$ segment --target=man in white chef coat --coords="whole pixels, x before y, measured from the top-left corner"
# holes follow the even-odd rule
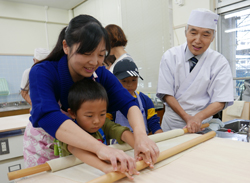
[[[224,108],[233,104],[233,83],[231,71],[229,64],[225,57],[219,53],[209,48],[210,43],[213,41],[219,16],[209,10],[203,9],[192,10],[185,31],[187,42],[180,46],[174,47],[166,51],[162,57],[160,65],[158,82],[157,95],[165,104],[165,111],[162,122],[162,126],[163,131],[166,131],[178,128],[182,128],[186,126],[190,132],[198,132],[202,123],[206,123],[211,121],[213,116]]]
[[[28,83],[29,77],[29,73],[31,68],[26,69],[23,73],[21,83],[20,89],[21,87],[21,92],[20,92],[22,96],[25,100],[27,102],[31,105],[32,105],[30,97],[28,90],[29,85],[28,85],[27,81]],[[34,57],[33,59],[34,63],[35,63],[42,60],[46,58],[50,52],[48,49],[44,48],[36,48],[34,51]]]

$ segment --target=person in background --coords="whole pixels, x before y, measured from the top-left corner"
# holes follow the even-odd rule
[[[92,136],[101,142],[105,144],[108,139],[116,139],[120,145],[125,142],[134,148],[134,137],[132,132],[128,128],[115,123],[106,118],[106,113],[108,105],[108,97],[106,91],[102,85],[91,79],[85,78],[77,82],[72,85],[69,91],[68,99],[69,107],[68,112],[73,121],[80,127]],[[56,140],[57,144],[54,148],[55,155],[59,155],[61,157],[66,156],[72,154],[79,159],[85,163],[98,169],[104,172],[104,173],[108,173],[112,171],[112,167],[111,164],[101,160],[94,154],[82,149],[61,142]],[[131,179],[133,179],[127,171],[127,167],[118,166],[117,171],[124,173]],[[136,170],[136,166],[134,164],[134,170],[133,174],[139,174]]]
[[[132,57],[125,51],[125,47],[127,43],[127,39],[122,29],[117,25],[113,24],[110,24],[105,27],[105,28],[108,33],[109,38],[111,47],[110,54],[110,55],[114,55],[116,59],[114,63],[110,66],[109,70],[112,74],[113,72],[114,66],[121,60],[124,58],[128,58],[133,61]]]
[[[29,73],[31,68],[26,69],[23,73],[21,83],[21,91],[20,93],[25,100],[27,102],[31,105],[32,105],[30,97],[28,90],[29,90],[29,84],[28,86],[29,80],[28,82],[29,78]],[[36,48],[34,51],[34,59],[33,57],[34,65],[37,61],[38,62],[44,59],[48,56],[49,52],[49,50],[44,48]]]
[[[163,101],[165,105],[165,111],[162,122],[162,128],[164,132],[173,129],[187,127],[189,132],[199,132],[202,123],[210,123],[218,121],[218,124],[222,122],[218,119],[212,119],[213,115],[217,113],[228,106],[233,104],[234,99],[233,94],[233,83],[232,76],[229,64],[225,57],[219,53],[209,48],[210,45],[214,38],[218,19],[219,16],[209,10],[203,9],[192,10],[185,31],[187,42],[180,46],[174,47],[166,51],[162,57],[159,69],[159,75],[157,93],[157,97]]]
[[[119,80],[125,89],[127,89],[130,94],[135,98],[143,116],[145,126],[145,130],[147,133],[151,132],[154,134],[163,132],[160,126],[160,119],[155,111],[154,105],[151,99],[146,95],[141,92],[137,91],[136,92],[138,82],[138,78],[143,79],[139,74],[138,68],[134,62],[128,59],[124,58],[117,63],[114,68],[113,73]],[[129,127],[132,132],[133,132],[133,130],[130,125],[127,119],[120,111],[118,111],[111,113],[107,114],[107,117],[111,120],[112,120],[121,125]]]
[[[133,97],[122,86],[115,76],[102,66],[106,54],[109,55],[110,48],[108,35],[106,31],[98,20],[91,16],[87,15],[80,15],[73,18],[70,22],[68,26],[61,31],[55,47],[44,61],[40,61],[33,66],[29,74],[30,94],[32,106],[30,121],[25,130],[24,137],[24,157],[25,165],[29,167],[44,163],[50,159],[57,158],[54,154],[53,143],[54,138],[69,145],[89,152],[94,154],[101,160],[110,161],[114,171],[117,171],[117,163],[121,163],[121,167],[127,167],[131,175],[134,171],[134,160],[122,151],[107,146],[99,142],[88,133],[81,128],[72,120],[67,112],[69,107],[68,100],[68,93],[71,86],[76,82],[86,78],[94,79],[106,89],[109,100],[108,112],[120,110],[127,118],[134,132],[135,143],[134,144],[134,156],[136,160],[142,160],[141,154],[144,154],[143,159],[151,168],[156,161],[159,154],[159,150],[157,146],[146,134],[142,115]]]
[[[103,65],[107,68],[105,69],[108,69],[109,70],[112,64],[115,62],[116,58],[114,55],[110,55],[108,56],[104,59]]]

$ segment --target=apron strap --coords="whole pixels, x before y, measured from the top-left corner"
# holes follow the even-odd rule
[[[98,131],[99,131],[103,139],[103,144],[107,145],[106,137],[101,127]]]
[[[140,110],[141,110],[144,122],[147,134],[149,133],[147,122],[147,120],[146,113],[144,108],[140,97],[138,93],[135,91],[135,93],[137,97],[139,105]]]

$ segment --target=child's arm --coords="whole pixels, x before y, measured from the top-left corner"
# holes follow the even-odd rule
[[[119,124],[115,123],[107,118],[106,118],[105,122],[102,128],[107,139],[116,139],[119,144],[124,144],[122,143],[127,142],[130,146],[134,148],[134,137],[132,133],[128,127],[122,126]]]
[[[147,122],[149,130],[150,132],[151,130],[153,134],[160,133],[162,133],[163,132],[160,125],[160,118],[158,117],[154,107],[154,105],[151,99],[146,95],[140,92],[140,94],[139,94],[141,98],[144,109],[146,114],[147,114],[146,119],[147,117]]]
[[[108,173],[113,171],[113,168],[111,164],[107,162],[101,160],[94,154],[88,151],[84,150],[68,145],[68,149],[72,154],[83,162],[93,167],[98,169],[107,174]],[[120,165],[119,162],[117,167],[118,167],[117,171],[119,171],[125,174],[129,179],[133,180],[133,179],[132,175],[134,174],[138,175],[139,173],[134,167],[134,171],[129,173],[128,170],[129,169],[122,170]]]
[[[127,130],[123,132],[121,136],[121,140],[127,143],[128,144],[133,148],[134,148],[134,141],[135,143],[134,135],[131,131]]]
[[[153,133],[155,134],[164,132],[162,131],[164,130],[160,129],[156,131]]]
[[[68,149],[72,154],[83,162],[100,170],[106,173],[108,172],[105,172],[106,168],[104,167],[107,167],[107,163],[106,163],[98,158],[96,155],[88,151],[83,150],[72,146],[68,145]],[[112,168],[111,166],[111,170],[112,172]]]

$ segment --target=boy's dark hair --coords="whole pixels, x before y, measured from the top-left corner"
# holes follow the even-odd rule
[[[81,107],[82,103],[87,102],[85,101],[103,100],[107,102],[107,106],[108,104],[108,97],[106,91],[102,85],[97,82],[96,82],[93,80],[88,78],[84,78],[84,79],[77,82],[72,85],[69,91],[68,98],[68,103],[70,108],[72,112],[76,114],[77,110]]]
[[[111,48],[117,47],[120,46],[126,46],[127,42],[127,39],[122,29],[118,26],[114,24],[109,24],[111,25],[108,25],[104,28],[107,30],[110,41]]]

